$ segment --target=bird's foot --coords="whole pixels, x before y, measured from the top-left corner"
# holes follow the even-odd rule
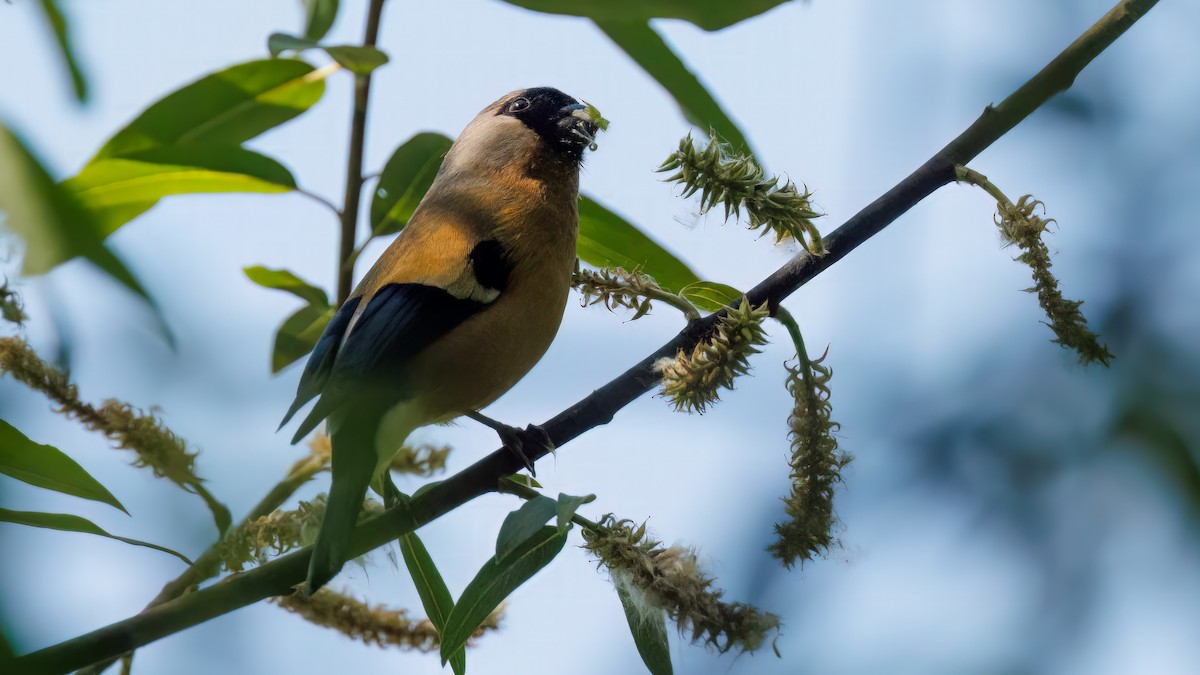
[[[524,429],[513,427],[506,427],[497,431],[506,449],[513,453],[529,471],[532,476],[536,476],[536,471],[533,463],[525,452],[526,448],[532,449],[536,448],[543,449],[547,452],[553,452],[555,447],[545,430],[539,426],[530,424]]]
[[[532,476],[536,476],[536,472],[533,462],[526,452],[528,448],[531,452],[535,449],[553,452],[555,447],[548,434],[542,427],[532,424],[523,429],[507,425],[487,417],[477,412],[471,411],[467,416],[487,426],[497,432],[504,447],[514,454],[529,471]]]

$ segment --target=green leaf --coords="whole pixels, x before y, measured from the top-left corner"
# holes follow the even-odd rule
[[[88,86],[73,48],[66,20],[56,0],[41,0],[40,4],[46,21],[53,32],[61,57],[71,79],[73,92],[77,101],[84,104],[88,98]]]
[[[507,515],[500,528],[496,544],[495,560],[502,562],[529,539],[538,533],[550,518],[554,517],[557,511],[557,503],[544,495],[524,502],[518,509]]]
[[[153,201],[129,203],[101,209],[93,212],[94,223],[101,236],[106,236],[114,232],[126,223],[136,218],[155,206],[159,202]]]
[[[313,41],[318,41],[326,35],[336,20],[339,7],[339,0],[303,0],[306,12],[305,37]]]
[[[737,307],[745,296],[741,291],[729,285],[708,281],[699,281],[688,285],[679,291],[680,295],[691,302],[700,309],[711,312],[718,311],[726,307]]]
[[[325,291],[304,281],[288,270],[282,269],[273,270],[260,266],[245,267],[244,272],[251,281],[263,287],[282,290],[293,294],[309,303],[286,319],[276,334],[272,358],[272,373],[277,372],[310,352],[335,312]]]
[[[160,146],[179,145],[238,145],[301,114],[319,100],[324,91],[324,78],[330,71],[326,69],[317,70],[303,61],[287,59],[266,59],[239,64],[209,75],[170,94],[153,104],[105,143],[92,161],[122,156]]]
[[[422,541],[412,532],[400,537],[399,543],[403,557],[421,599],[424,610],[433,625],[441,634],[454,606],[453,599],[442,577]],[[465,648],[460,648],[449,660],[455,675],[463,675],[465,671]]]
[[[193,562],[183,555],[171,549],[143,541],[113,535],[86,519],[76,515],[13,511],[0,508],[0,522],[6,522],[40,528],[97,535],[133,545],[150,548],[170,554],[180,559],[190,566]]]
[[[654,278],[657,283],[665,289],[674,292],[701,279],[684,263],[633,225],[587,196],[582,196],[579,205],[579,236],[576,253],[583,262],[599,267],[621,267],[630,271],[637,270]]]
[[[673,671],[670,656],[668,638],[664,616],[662,610],[639,611],[639,606],[644,609],[652,606],[645,602],[636,603],[627,585],[617,581],[614,585],[623,608],[637,649],[645,664],[652,675],[672,675]],[[633,588],[632,592],[641,593],[640,589]]]
[[[251,266],[242,269],[246,276],[253,282],[263,287],[286,291],[312,304],[328,306],[330,304],[326,292],[321,288],[314,286],[303,280],[287,269],[271,269],[261,266]]]
[[[645,22],[597,21],[598,27],[674,97],[688,121],[699,127],[706,133],[712,129],[737,150],[753,152],[748,141],[740,130],[696,76],[653,28]]]
[[[68,455],[51,446],[35,443],[18,430],[0,419],[0,472],[35,486],[111,505],[128,514],[127,510],[108,490]]]
[[[636,21],[643,22],[657,18],[682,19],[708,31],[721,29],[762,13],[783,3],[786,0],[738,0],[734,2],[727,0],[506,0],[511,4],[541,12],[584,17],[608,21]]]
[[[380,49],[371,46],[353,45],[340,45],[321,47],[325,52],[339,64],[358,75],[366,75],[389,61],[388,55]]]
[[[454,607],[442,633],[441,656],[443,664],[464,645],[488,615],[506,599],[508,595],[553,560],[565,545],[568,534],[553,527],[543,527],[501,563],[494,559],[488,561],[466,588]]]
[[[385,165],[374,193],[370,211],[370,220],[373,234],[380,235],[396,233],[403,229],[434,180],[443,159],[453,142],[450,138],[438,133],[425,132],[417,134],[399,146]]]
[[[316,41],[303,38],[285,33],[276,32],[269,35],[267,42],[268,51],[273,57],[277,57],[287,51],[301,52],[309,49],[320,48]]]
[[[335,313],[335,309],[329,305],[311,304],[303,307],[286,319],[277,332],[272,353],[272,373],[276,373],[311,352],[324,329]]]
[[[237,146],[207,145],[176,145],[156,148],[130,153],[122,157],[98,160],[87,165],[79,174],[63,183],[88,208],[102,215],[102,234],[109,234],[133,217],[141,214],[160,199],[171,195],[232,192],[253,193],[280,193],[296,189],[295,180],[287,169],[273,159]]]
[[[327,69],[317,70],[303,61],[274,59],[244,63],[207,76],[160,99],[110,139],[80,173],[64,183],[79,195],[81,202],[95,214],[94,229],[104,237],[152,207],[160,197],[177,194],[227,192],[277,193],[292,190],[297,186],[289,171],[272,159],[237,146],[242,143],[302,113],[322,96]]]
[[[321,49],[342,66],[358,75],[366,75],[389,61],[388,55],[376,47],[356,45],[323,46],[314,41],[283,33],[273,33],[268,38],[267,47],[273,57],[288,51],[301,52],[312,49]]]
[[[33,275],[45,273],[61,262],[81,255],[136,293],[149,300],[147,293],[120,259],[105,247],[93,215],[79,203],[75,196],[55,183],[39,161],[12,131],[0,124],[0,177],[0,211],[4,211],[4,224],[25,241],[23,273]]]
[[[596,499],[596,495],[592,494],[581,496],[573,496],[560,493],[556,504],[557,522],[557,526],[560,531],[564,531],[570,527],[571,519],[575,514],[580,506],[592,502]]]

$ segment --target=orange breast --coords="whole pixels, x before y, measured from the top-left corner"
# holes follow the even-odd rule
[[[519,262],[509,285],[492,306],[470,318],[415,358],[408,372],[428,423],[447,421],[467,411],[481,409],[496,400],[527,374],[548,349],[559,328],[567,300],[574,259],[556,251],[541,260]]]

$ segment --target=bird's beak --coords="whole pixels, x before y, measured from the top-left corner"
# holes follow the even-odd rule
[[[581,103],[573,103],[560,108],[559,113],[563,121],[561,122],[581,144],[589,145],[595,142],[595,138],[599,128],[591,119],[587,111],[587,106]]]

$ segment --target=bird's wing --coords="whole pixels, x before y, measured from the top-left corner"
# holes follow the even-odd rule
[[[295,399],[279,425],[280,429],[287,424],[300,408],[321,393],[332,371],[334,362],[343,338],[361,300],[361,296],[347,299],[329,322],[314,347],[307,362],[300,381]]]
[[[360,286],[361,293],[343,304],[317,343],[302,376],[295,401],[284,420],[284,424],[306,403],[320,394],[319,401],[300,426],[292,442],[300,440],[336,409],[352,400],[385,409],[410,395],[404,379],[405,365],[422,350],[495,301],[506,285],[509,267],[502,244],[493,239],[474,242],[459,229],[444,226],[436,229],[416,227],[407,241],[397,241],[368,274]]]

